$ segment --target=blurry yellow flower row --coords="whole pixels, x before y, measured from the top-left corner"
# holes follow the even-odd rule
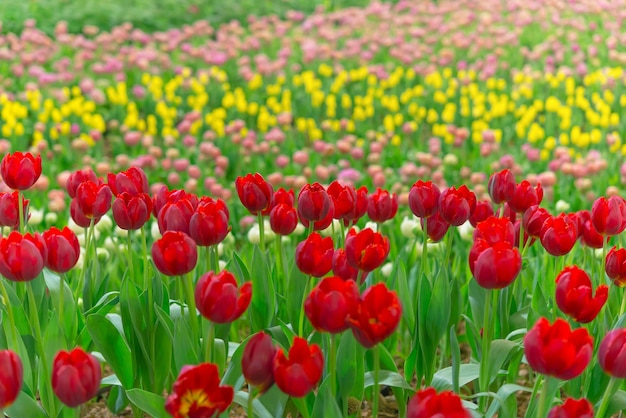
[[[295,131],[311,140],[334,140],[342,133],[351,133],[362,139],[369,130],[392,135],[394,145],[429,135],[440,136],[447,144],[455,141],[456,128],[466,128],[470,140],[476,144],[482,143],[485,131],[491,131],[496,142],[527,141],[542,150],[542,158],[547,159],[558,144],[580,150],[603,143],[610,132],[616,139],[609,149],[626,154],[626,149],[617,133],[621,129],[626,100],[626,92],[621,92],[623,72],[621,68],[612,68],[594,72],[580,79],[565,74],[517,73],[510,78],[494,77],[483,80],[473,71],[453,71],[449,67],[420,78],[412,68],[396,67],[383,77],[365,67],[339,71],[324,63],[315,69],[308,69],[296,74],[265,79],[258,73],[247,82],[216,67],[194,73],[189,68],[168,79],[156,75],[142,74],[134,87],[120,81],[105,88],[102,101],[96,101],[77,86],[64,88],[62,99],[47,97],[45,91],[30,90],[16,98],[0,96],[0,129],[3,137],[28,137],[34,142],[57,139],[61,136],[79,136],[93,145],[90,132],[105,132],[108,120],[116,120],[129,130],[136,130],[152,136],[170,136],[176,138],[183,134],[199,135],[210,129],[219,137],[226,135],[228,125],[239,118],[245,122],[245,129],[264,133],[288,119],[281,118],[282,113],[291,115]],[[181,131],[180,122],[189,111],[199,114]]]

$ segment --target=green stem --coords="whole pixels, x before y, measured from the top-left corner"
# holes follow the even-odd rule
[[[329,374],[331,382],[331,393],[335,398],[337,395],[336,368],[337,370],[336,363],[336,358],[337,354],[336,353],[337,349],[336,338],[336,334],[330,334],[330,343],[329,366]]]
[[[533,413],[535,409],[536,397],[539,387],[543,379],[543,375],[539,374],[536,377],[533,387],[533,390],[530,396],[530,402],[527,409],[525,414],[524,417],[529,417],[529,413]],[[531,371],[530,369],[529,376],[530,380],[528,381],[532,381],[533,373],[532,369]]]
[[[617,319],[619,319],[626,311],[626,295],[623,294],[623,292],[619,291],[622,293],[622,300],[620,309],[619,314]],[[620,290],[618,287],[617,290]]]
[[[85,250],[82,269],[77,289],[77,297],[80,297],[85,281],[86,273],[87,269],[90,265],[91,257],[91,242],[93,238],[95,220],[91,218],[89,227],[85,231]]]
[[[11,302],[6,289],[4,279],[0,279],[0,291],[2,295],[4,304],[11,327],[11,334],[12,340],[10,343],[10,348],[14,350],[18,350],[18,336],[15,322],[14,315]]]
[[[379,391],[379,373],[380,367],[379,363],[380,359],[380,354],[378,345],[373,347],[374,353],[374,375],[373,398],[373,403],[372,418],[378,418]]]
[[[219,255],[218,248],[217,244],[212,246],[213,250],[213,256],[212,258],[213,264],[212,268],[215,274],[218,274],[220,270],[219,265]]]
[[[345,243],[346,234],[345,227],[343,221],[344,220],[339,220],[340,230],[340,235],[341,233],[339,244],[343,247]],[[334,222],[333,220],[333,224],[334,226]]]
[[[547,416],[548,410],[552,402],[548,399],[549,397],[549,393],[551,392],[550,387],[554,378],[548,375],[546,375],[542,389],[542,391],[540,396],[538,408],[536,417],[540,418],[544,418]]]
[[[258,212],[259,234],[260,232],[260,247],[263,253],[264,251],[265,253],[265,247],[264,226],[264,221],[263,216],[261,212]]]
[[[196,312],[195,300],[194,287],[192,273],[190,273],[185,276],[181,279],[184,281],[184,285],[185,289],[187,306],[191,325],[192,333],[194,337],[194,344],[198,343],[200,334],[198,320]]]
[[[207,322],[209,322],[207,336],[206,335],[205,348],[205,361],[211,363],[213,362],[212,356],[213,352],[214,338],[215,331],[213,322],[209,321]]]
[[[127,249],[128,263],[129,274],[132,281],[135,282],[137,280],[134,273],[133,262],[132,240],[131,231],[127,231]]]
[[[282,292],[285,292],[286,287],[284,269],[282,255],[282,247],[281,236],[279,235],[275,241],[275,245],[276,257],[278,269],[278,278],[276,284],[277,290],[277,294],[285,296]]]
[[[64,289],[65,283],[64,278],[64,274],[60,272],[59,277],[59,308],[58,312],[59,318],[59,328],[62,334],[65,335],[64,328]]]
[[[302,306],[300,314],[299,331],[299,335],[303,338],[305,338],[304,333],[304,317],[306,316],[304,310],[304,303],[308,295],[309,291],[310,284],[312,280],[312,276],[307,276],[304,294],[302,300]]]
[[[145,232],[143,226],[140,230],[142,239],[142,243],[143,261],[144,262],[143,269],[143,280],[144,288],[148,288],[149,298],[151,294],[151,284],[149,280],[148,272],[149,268],[148,265],[149,263],[147,247],[147,240]]]
[[[21,234],[24,232],[25,222],[24,210],[23,203],[22,192],[18,190],[18,209],[19,227],[19,231]]]
[[[491,338],[493,323],[492,316],[494,320],[496,315],[491,315],[492,307],[495,314],[495,305],[494,307],[490,306],[495,303],[493,301],[497,296],[496,290],[489,289],[486,292],[483,323],[483,333],[481,357],[479,372],[479,386],[480,390],[483,394],[488,392],[490,377],[490,365],[489,361],[491,344]],[[488,398],[484,396],[479,401],[481,410],[485,410],[488,405]]]
[[[247,413],[247,417],[249,418],[253,418],[254,417],[253,412],[253,403],[254,399],[252,386],[250,384],[248,387]]]
[[[608,385],[605,391],[601,402],[596,415],[597,418],[604,418],[607,409],[611,398],[615,389],[619,384],[622,380],[612,377],[610,380]]]
[[[46,353],[43,340],[39,318],[38,308],[32,287],[32,282],[28,282],[26,285],[26,292],[28,297],[31,325],[39,353],[39,359],[41,364],[45,382],[48,382],[51,376],[46,357]],[[49,405],[45,405],[45,409],[49,412],[51,417],[56,417],[57,415],[54,395],[50,384],[45,384],[44,387],[46,388]]]
[[[427,243],[428,241],[427,226],[428,218],[423,218],[423,234],[424,232],[422,247],[422,252],[421,256],[422,260],[421,265],[421,271],[420,280],[424,273],[427,277],[431,275],[430,274],[427,255],[428,249]]]

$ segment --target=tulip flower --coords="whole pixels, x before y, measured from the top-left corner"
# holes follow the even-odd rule
[[[369,217],[372,221],[382,223],[393,218],[396,214],[398,210],[398,202],[396,193],[390,194],[388,191],[378,188],[375,193],[368,195],[368,207],[367,212]]]
[[[247,382],[258,389],[261,394],[267,391],[274,383],[274,376],[273,369],[275,356],[278,350],[274,344],[270,335],[262,331],[260,331],[247,341],[242,357],[242,372]]]
[[[304,310],[307,317],[315,329],[319,331],[333,333],[339,333],[349,328],[347,320],[349,314],[354,313],[359,299],[359,292],[356,283],[352,280],[345,281],[339,277],[331,276],[323,279],[311,292],[306,299],[304,305]]]
[[[297,210],[291,205],[284,203],[280,203],[272,208],[270,212],[270,226],[273,232],[279,235],[288,235],[292,233],[297,226],[298,220]]]
[[[333,215],[334,219],[343,219],[352,212],[355,205],[357,197],[355,188],[351,186],[347,186],[343,185],[336,180],[329,185],[327,192],[333,203],[334,210]]]
[[[473,233],[474,239],[483,239],[491,245],[504,241],[514,244],[515,242],[515,230],[514,226],[508,218],[500,218],[492,216],[483,221],[478,223]]]
[[[353,227],[347,234],[345,242],[345,249],[348,262],[355,268],[365,272],[369,272],[379,267],[384,262],[388,255],[390,250],[389,240],[385,237],[369,228],[366,228],[357,233]]]
[[[539,238],[540,236],[541,229],[546,219],[550,218],[551,216],[547,210],[536,205],[533,205],[526,210],[523,215],[522,220],[522,224],[524,229],[531,237],[535,238]]]
[[[23,365],[18,355],[14,352],[10,350],[0,350],[0,410],[5,409],[11,405],[17,398],[21,390],[23,383]]]
[[[359,269],[355,268],[348,262],[346,253],[344,248],[338,248],[333,252],[332,268],[333,274],[345,280],[352,280],[356,281],[359,274]],[[367,274],[362,274],[360,285],[364,280]]]
[[[540,241],[548,253],[554,256],[561,256],[566,254],[572,249],[576,242],[578,236],[577,223],[563,213],[557,217],[551,217],[546,219],[542,226],[540,234]]]
[[[317,221],[313,221],[313,231],[322,231],[329,227],[332,223],[334,219],[333,215],[334,213],[334,209],[332,201],[330,201],[329,208],[327,212],[325,217]],[[298,212],[298,216],[300,221],[305,228],[310,228],[311,222],[305,218]]]
[[[356,190],[356,200],[355,204],[350,212],[344,215],[343,220],[344,226],[348,227],[357,223],[367,212],[369,204],[368,199],[368,192],[367,187],[363,186]]]
[[[157,269],[163,274],[169,276],[178,276],[186,274],[193,270],[197,262],[197,247],[194,241],[186,233],[171,231],[166,231],[162,237],[154,242],[151,252],[153,261]]]
[[[512,211],[519,213],[524,213],[529,208],[534,205],[539,205],[543,198],[543,190],[539,182],[534,189],[527,180],[524,180],[517,185],[512,199],[507,202]]]
[[[0,226],[5,226],[14,229],[18,229],[20,225],[19,204],[19,194],[17,190],[13,192],[0,192]],[[22,196],[22,198],[23,207],[21,216],[25,221],[28,213],[29,201]]]
[[[189,221],[189,234],[198,246],[207,246],[216,245],[223,241],[230,231],[229,220],[229,212],[225,203],[220,199],[215,200],[208,198],[202,198],[198,204]]]
[[[524,337],[524,352],[529,365],[537,372],[564,380],[572,379],[580,375],[588,365],[593,354],[593,338],[585,328],[579,328],[573,331],[570,326],[565,320],[559,318],[551,325],[547,319],[542,317],[535,324]]]
[[[178,200],[165,203],[159,212],[157,218],[159,229],[162,234],[167,231],[174,231],[183,232],[189,235],[189,225],[195,209],[191,201],[187,199],[182,198]]]
[[[461,225],[469,219],[476,207],[476,196],[464,185],[460,186],[457,190],[454,186],[444,190],[439,197],[439,212],[444,220],[455,227]]]
[[[470,251],[469,259],[470,269],[478,284],[482,287],[488,289],[501,289],[511,284],[515,279],[521,270],[522,262],[521,256],[517,248],[514,248],[512,243],[505,241],[496,242],[493,246],[486,241],[478,238]]]
[[[332,260],[334,251],[333,246],[333,241],[331,237],[322,238],[319,233],[314,232],[305,240],[299,243],[296,248],[295,255],[296,266],[304,273],[316,277],[321,277],[328,273],[332,267]]]
[[[66,182],[66,189],[69,195],[73,200],[76,196],[76,190],[80,184],[86,181],[97,182],[97,177],[94,171],[90,169],[83,170],[78,170],[71,173],[68,178]]]
[[[130,167],[129,169],[116,174],[112,173],[108,173],[107,178],[107,182],[114,196],[117,196],[122,193],[127,193],[131,196],[135,196],[139,194],[150,194],[148,179],[144,171],[138,167]]]
[[[177,379],[172,386],[172,392],[167,398],[165,404],[165,410],[174,418],[211,417],[226,411],[234,399],[234,389],[230,386],[220,386],[220,379],[217,366],[211,363],[202,363],[195,366],[184,366],[181,370]]]
[[[175,203],[181,200],[186,200],[190,205],[193,211],[195,210],[198,204],[198,197],[195,195],[182,190],[174,189],[176,190],[168,190],[167,186],[162,186],[153,197],[153,215],[158,218],[160,212],[167,203]]]
[[[40,155],[34,156],[30,153],[14,152],[16,153],[5,155],[0,164],[0,172],[3,180],[10,189],[23,191],[32,187],[39,178],[42,172],[42,161]]]
[[[407,418],[437,417],[454,418],[471,418],[472,415],[463,407],[460,396],[450,391],[443,391],[437,394],[434,388],[430,387],[418,391],[409,401],[407,409]]]
[[[94,225],[99,224],[101,217],[91,219],[86,216],[85,215],[82,210],[78,203],[77,199],[72,199],[70,206],[70,214],[71,218],[76,224],[82,228],[88,228],[91,224],[93,219]]]
[[[571,317],[576,321],[580,323],[589,323],[596,317],[606,302],[608,297],[608,286],[600,284],[596,290],[596,295],[592,296],[592,286],[590,278],[585,271],[576,266],[570,266],[561,271],[556,279],[556,301],[557,305],[562,312]]]
[[[77,237],[75,233],[67,227],[64,227],[62,231],[55,227],[53,227],[41,234],[45,242],[47,250],[47,256],[44,261],[45,267],[57,273],[64,273],[72,269],[76,264],[80,255],[80,245]]]
[[[426,227],[426,232],[429,238],[434,242],[438,242],[442,240],[447,232],[450,226],[450,224],[445,221],[438,211],[433,216],[429,217],[425,222],[425,218],[421,218],[420,221],[422,228]]]
[[[112,205],[112,209],[113,217],[118,227],[124,230],[139,230],[148,221],[151,215],[152,207],[152,201],[149,195],[144,193],[140,193],[133,195],[127,192],[121,192],[115,199]]]
[[[269,215],[272,209],[280,204],[285,204],[291,207],[294,207],[295,196],[292,188],[288,191],[283,188],[280,188],[274,192],[271,205],[266,210],[261,213],[264,215]]]
[[[548,418],[594,418],[594,413],[592,404],[588,400],[584,398],[577,400],[568,397],[562,405],[556,406],[549,411]]]
[[[52,369],[52,387],[55,394],[61,401],[64,404],[70,407],[76,407],[86,402],[95,396],[100,386],[101,376],[101,368],[100,364],[96,358],[79,347],[71,351],[59,351],[54,359]]]
[[[486,201],[477,201],[475,210],[472,214],[469,219],[470,224],[474,227],[477,227],[478,224],[483,221],[494,215],[494,211],[492,207],[490,202]]]
[[[608,241],[608,237],[606,238],[596,230],[590,217],[579,223],[579,233],[581,244],[582,244],[588,247],[598,249],[603,248],[604,243]]]
[[[591,212],[591,219],[596,230],[601,234],[611,236],[620,234],[626,227],[626,201],[621,196],[612,196],[608,198],[603,197],[598,198],[593,204]]]
[[[439,205],[440,191],[438,187],[430,181],[424,183],[422,180],[418,180],[412,187],[409,192],[408,199],[409,206],[414,215],[420,218],[428,218],[434,215],[439,209]]]
[[[251,214],[256,215],[272,206],[273,188],[271,184],[265,180],[263,176],[258,173],[254,174],[248,174],[244,177],[238,177],[235,183],[238,195],[241,202]]]
[[[601,367],[609,376],[622,379],[626,377],[626,328],[619,328],[608,332],[600,344],[598,351],[598,361]]]
[[[488,192],[493,202],[498,205],[509,201],[513,198],[516,189],[515,176],[510,170],[506,169],[490,175],[488,183]]]
[[[324,357],[320,347],[316,344],[309,345],[305,339],[295,336],[292,346],[289,350],[287,357],[281,348],[275,356],[273,369],[275,382],[282,392],[293,397],[304,397],[316,387],[321,379],[324,366]]]
[[[85,217],[89,219],[99,218],[109,211],[111,204],[112,194],[108,185],[100,182],[85,181],[79,185],[76,191],[76,197],[74,198]]]
[[[605,262],[605,270],[607,275],[617,287],[626,287],[626,249],[622,248],[613,247],[607,254]]]
[[[394,291],[390,291],[384,283],[379,283],[366,289],[361,297],[353,314],[349,315],[348,322],[350,327],[357,341],[366,348],[371,348],[383,341],[393,333],[397,327],[401,318],[402,312],[402,307],[397,295]]]
[[[16,231],[12,231],[8,237],[0,240],[0,274],[12,281],[30,281],[37,277],[43,269],[47,254],[46,244],[42,236],[37,233],[33,234],[27,233],[23,235]]]
[[[206,273],[198,279],[195,290],[195,301],[197,309],[204,317],[213,322],[223,324],[232,322],[240,317],[248,307],[251,301],[252,293],[252,282],[246,282],[238,290],[236,278],[231,273],[225,270],[216,274],[212,271]]]
[[[305,220],[309,222],[316,222],[325,219],[331,209],[332,201],[324,187],[318,183],[304,185],[300,191],[298,197],[298,204],[297,211],[301,221]]]

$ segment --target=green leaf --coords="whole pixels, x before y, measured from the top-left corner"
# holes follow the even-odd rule
[[[126,391],[129,400],[143,411],[147,413],[154,418],[167,418],[171,416],[165,411],[165,399],[161,396],[155,394],[144,390],[135,388]]]
[[[318,390],[318,391],[313,408],[312,417],[342,417],[342,411],[337,403],[334,395],[331,390],[331,382],[329,376],[322,383]]]
[[[460,387],[459,382],[460,366],[461,364],[460,349],[456,333],[456,326],[452,325],[449,332],[450,340],[450,348],[452,356],[452,363],[451,367],[452,373],[452,383],[454,393],[459,393],[459,389]]]
[[[612,395],[605,416],[609,417],[616,412],[626,410],[626,391],[620,389]],[[602,418],[601,416],[597,418]]]
[[[501,408],[506,408],[506,400],[512,395],[520,391],[532,393],[532,388],[527,387],[515,384],[505,384],[499,389],[494,398],[494,402],[490,406],[488,410],[485,415],[485,418],[490,418],[494,416]],[[511,416],[511,411],[504,410],[504,414],[507,416]]]
[[[249,313],[252,324],[252,333],[268,327],[272,325],[276,304],[276,295],[269,267],[265,256],[257,246],[254,246],[253,264],[255,267],[255,275],[252,287],[252,299],[249,309]]]
[[[242,358],[245,347],[247,343],[254,335],[250,335],[243,341],[235,351],[232,356],[227,368],[222,378],[221,383],[223,385],[228,385],[233,387],[236,392],[242,387],[245,380],[243,376],[241,365]]]
[[[354,364],[357,362],[364,362],[362,357],[357,357],[357,343],[351,332],[344,332],[341,336],[338,346],[337,355],[337,371],[338,393],[343,399],[347,399],[347,397],[353,388],[356,382],[356,374],[354,368]]]
[[[501,368],[515,349],[522,349],[518,343],[502,339],[492,340],[489,356],[488,360],[490,368],[489,373],[489,383],[493,382],[497,376]]]
[[[274,417],[280,417],[284,416],[284,412],[286,407],[289,396],[280,390],[277,385],[273,385],[270,389],[259,398],[259,400],[263,405],[271,414]]]
[[[129,347],[120,330],[113,323],[111,319],[117,316],[110,314],[106,317],[99,314],[92,314],[86,319],[87,327],[97,349],[105,358],[108,364],[118,377],[124,388],[132,388],[133,380],[132,355]]]
[[[63,318],[60,319],[63,326],[65,335],[72,341],[77,331],[77,322],[76,309],[71,290],[66,281],[63,281],[63,291],[61,291],[61,279],[59,275],[47,269],[43,269],[43,274],[46,285],[49,290],[52,302],[58,315],[61,297],[61,293],[63,293],[63,301],[64,307]]]
[[[26,417],[31,418],[47,418],[48,414],[43,410],[38,402],[22,391],[18,396],[15,402],[3,411],[10,418],[22,418]]]
[[[114,385],[110,390],[107,399],[107,406],[114,414],[118,414],[128,406],[129,400],[124,389],[120,386]]]
[[[253,411],[255,416],[259,418],[272,418],[274,417],[257,398],[253,402]],[[247,408],[248,397],[248,393],[243,391],[237,391],[234,396],[233,402],[241,406],[245,409]]]
[[[408,285],[406,271],[403,264],[395,264],[394,269],[397,269],[395,277],[393,271],[391,276],[396,278],[398,293],[402,306],[403,318],[412,334],[414,333],[416,320],[412,297]]]
[[[155,324],[155,331],[153,335],[154,341],[153,340],[154,348],[153,352],[154,354],[153,364],[159,365],[153,370],[155,382],[153,390],[158,391],[164,389],[166,382],[172,371],[172,340],[170,336],[172,333],[170,329],[159,320]],[[155,306],[157,311],[160,309],[156,304]]]
[[[392,387],[405,389],[409,390],[414,391],[414,390],[406,381],[403,376],[398,373],[386,370],[379,370],[379,385],[384,385]],[[366,388],[374,385],[374,376],[373,372],[365,372],[364,387]]]
[[[174,334],[173,347],[174,359],[176,370],[180,370],[183,366],[197,363],[198,358],[198,354],[194,348],[195,344],[192,343],[191,329],[188,321],[182,317],[174,320]]]
[[[113,291],[107,293],[103,295],[95,305],[90,309],[83,314],[86,316],[93,313],[99,313],[105,315],[110,312],[110,310],[118,304],[119,300],[119,291]]]
[[[434,376],[432,382],[432,386],[438,391],[447,390],[451,390],[453,385],[452,378],[452,367],[448,367],[438,371]],[[459,370],[459,386],[461,387],[479,378],[479,364],[471,364],[461,364]]]

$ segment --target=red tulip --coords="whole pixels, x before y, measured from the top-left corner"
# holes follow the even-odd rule
[[[10,350],[0,350],[0,409],[5,409],[14,403],[20,392],[23,384],[23,365],[18,355],[14,352]]]
[[[297,210],[291,205],[284,203],[280,203],[272,208],[270,212],[270,226],[273,232],[279,235],[288,235],[292,233],[297,226],[298,220]]]
[[[608,253],[605,262],[605,270],[608,277],[612,280],[613,284],[619,287],[626,287],[626,249],[613,247]]]
[[[333,221],[334,208],[331,200],[329,208],[325,217],[320,220],[313,222],[313,231],[321,231],[329,227]],[[309,228],[311,222],[305,218],[304,219],[298,211],[298,216],[301,222],[305,228]]]
[[[409,206],[414,215],[421,218],[427,218],[433,216],[439,209],[439,205],[440,191],[438,187],[430,181],[424,183],[422,180],[418,180],[412,187],[409,192],[408,201]]]
[[[514,174],[509,169],[505,169],[499,172],[493,173],[490,177],[488,183],[488,191],[492,201],[496,204],[501,204],[509,201],[512,199],[515,192],[516,183]]]
[[[290,396],[295,397],[304,397],[315,388],[321,379],[324,366],[324,357],[320,348],[317,344],[313,344],[309,345],[305,339],[299,337],[295,337],[287,358],[283,350],[279,350],[274,359],[274,378],[277,385],[281,391]]]
[[[352,280],[356,281],[358,277],[359,273],[358,269],[351,266],[351,265],[348,261],[345,249],[341,248],[336,248],[333,254],[332,266],[332,270],[334,275],[339,277],[344,280]],[[360,284],[365,280],[366,273],[361,275],[361,279]]]
[[[562,405],[556,406],[551,409],[548,415],[548,418],[594,418],[594,414],[593,407],[589,401],[584,398],[577,400],[570,398],[568,398]]]
[[[367,348],[371,348],[388,338],[394,332],[398,325],[402,314],[402,307],[397,295],[394,291],[390,291],[384,283],[379,283],[366,289],[361,297],[354,313],[349,316],[348,322],[354,336],[360,344]]]
[[[534,189],[527,180],[523,180],[520,184],[517,185],[512,199],[507,203],[513,211],[519,213],[523,213],[531,206],[540,204],[543,198],[543,190],[539,182]]]
[[[600,344],[598,351],[598,362],[605,373],[612,377],[621,379],[626,378],[626,328],[618,328],[608,332]]]
[[[522,220],[522,224],[524,229],[531,237],[535,238],[539,238],[542,226],[546,220],[551,217],[550,213],[547,210],[536,205],[533,205],[527,209],[524,213]]]
[[[58,273],[64,273],[72,269],[76,264],[80,255],[80,247],[78,239],[74,232],[65,226],[62,231],[55,227],[53,227],[44,232],[42,236],[46,244],[47,252],[47,256],[44,263],[47,268]]]
[[[572,379],[580,375],[588,365],[593,354],[593,340],[586,328],[579,328],[573,331],[568,323],[560,317],[551,325],[546,318],[541,317],[527,334],[524,339],[524,351],[528,363],[536,372],[556,377],[562,380]]]
[[[88,228],[91,224],[92,219],[95,224],[99,223],[101,217],[90,219],[86,217],[79,205],[77,199],[72,199],[70,203],[70,215],[73,221],[79,226],[83,228]]]
[[[52,387],[55,394],[61,401],[64,404],[70,407],[76,407],[92,399],[97,393],[100,386],[101,376],[101,366],[97,359],[79,347],[71,351],[59,351],[55,357],[52,368]]]
[[[12,154],[6,154],[0,164],[0,173],[4,181],[8,187],[14,190],[26,190],[33,186],[40,176],[42,171],[42,161],[40,155],[34,156],[30,153],[16,152]]]
[[[18,190],[13,192],[0,192],[0,226],[5,226],[14,229],[19,228],[20,222],[19,209]],[[25,220],[28,213],[29,201],[22,196],[23,208],[22,215],[22,219]]]
[[[470,224],[475,227],[481,222],[485,220],[494,215],[494,211],[490,202],[486,201],[477,201],[475,210],[472,214],[469,219]]]
[[[459,226],[466,222],[470,217],[475,209],[476,205],[476,196],[464,184],[458,189],[451,187],[441,192],[439,199],[439,212],[445,221],[454,226]]]
[[[328,214],[329,210],[331,210],[332,201],[324,187],[318,183],[304,185],[298,196],[298,205],[297,209],[299,217],[301,221],[305,220],[309,222],[315,222],[324,219]]]
[[[283,188],[279,188],[279,189],[275,191],[273,196],[271,208],[272,208],[282,203],[294,207],[295,197],[293,189],[291,189],[288,191]],[[268,212],[263,214],[265,215],[269,214],[269,210]]]
[[[561,256],[566,254],[572,249],[576,242],[578,236],[577,223],[563,213],[557,217],[551,217],[545,220],[541,229],[540,238],[542,244],[549,254],[556,256]]]
[[[16,231],[12,231],[8,237],[0,240],[0,274],[12,281],[29,281],[34,279],[40,274],[44,266],[44,261],[47,257],[47,251],[45,242],[42,236],[37,233],[33,234],[27,233],[23,235]]]
[[[216,245],[223,241],[230,231],[229,222],[229,212],[225,203],[220,199],[215,200],[207,197],[201,199],[196,208],[189,221],[189,231],[191,238],[195,241],[198,246],[207,246]]]
[[[189,225],[195,209],[191,201],[187,199],[182,198],[174,202],[169,202],[164,205],[159,212],[157,218],[159,229],[162,234],[167,231],[175,231],[189,233]]]
[[[379,267],[384,262],[388,255],[390,250],[389,240],[385,237],[369,228],[366,228],[357,233],[353,227],[348,233],[345,240],[345,247],[347,259],[352,266],[362,271],[369,272]]]
[[[407,418],[424,418],[428,417],[455,418],[471,418],[472,415],[463,407],[460,397],[451,391],[443,391],[437,394],[434,388],[430,387],[419,391],[409,400],[407,411]]]
[[[474,231],[473,235],[474,239],[481,238],[485,240],[491,245],[502,241],[506,241],[512,244],[515,244],[515,228],[508,218],[500,218],[493,216],[491,216],[484,221],[479,223]]]
[[[604,243],[609,241],[607,236],[606,240],[595,228],[590,218],[582,221],[582,228],[579,222],[579,234],[581,243],[586,246],[592,248],[598,249],[603,248]]]
[[[509,203],[505,203],[503,206],[502,215],[500,216],[510,219],[512,223],[515,223],[517,219],[517,212],[513,211]]]
[[[421,217],[420,221],[422,228],[425,229],[428,236],[433,242],[437,242],[441,241],[444,237],[448,230],[450,225],[442,218],[439,212],[437,212],[432,216],[426,219]],[[425,227],[426,222],[426,229]]]
[[[86,181],[90,181],[96,183],[98,179],[94,171],[90,168],[83,170],[78,170],[71,173],[68,178],[66,184],[66,189],[70,197],[73,199],[76,197],[76,190],[80,184]]]
[[[381,223],[391,219],[396,215],[398,208],[397,194],[390,194],[388,191],[378,188],[375,193],[368,195],[368,207],[367,212],[369,217],[372,221]]]
[[[596,230],[601,234],[611,236],[620,234],[626,227],[626,201],[621,196],[612,196],[608,198],[604,197],[598,198],[593,204],[591,212],[591,219]]]
[[[351,213],[356,203],[356,191],[354,187],[342,185],[339,181],[335,180],[328,186],[327,192],[333,203],[334,210],[333,217],[336,219],[342,219],[347,215]]]
[[[271,207],[273,192],[273,188],[271,184],[265,180],[263,176],[258,173],[254,174],[248,174],[244,177],[238,177],[235,183],[238,195],[241,202],[251,214],[256,215],[258,212],[266,210]]]
[[[585,271],[576,266],[567,267],[556,277],[556,303],[561,311],[575,320],[580,323],[589,323],[596,317],[606,302],[608,297],[608,286],[604,285],[599,285],[596,291],[596,295],[592,297],[592,286],[590,278]]]
[[[99,218],[108,212],[111,207],[112,194],[108,185],[98,182],[99,183],[87,181],[80,184],[77,189],[75,199],[80,209],[87,219]]]
[[[511,284],[515,279],[521,270],[522,262],[521,256],[517,248],[507,241],[498,242],[491,246],[488,242],[478,238],[470,251],[470,268],[474,277],[480,286],[487,289],[501,289]]]
[[[328,237],[324,238],[318,233],[314,232],[305,240],[299,243],[296,248],[295,261],[299,270],[308,275],[316,277],[321,277],[328,273],[332,267],[332,260],[334,251],[332,238]]]
[[[367,187],[363,186],[356,190],[356,202],[351,211],[344,216],[343,220],[344,226],[348,227],[352,225],[357,223],[367,212],[369,203],[368,200],[368,192]]]
[[[142,193],[132,195],[127,192],[121,192],[115,199],[112,205],[112,209],[113,217],[118,227],[124,230],[139,230],[148,221],[151,215],[152,207],[152,201],[148,194]]]
[[[251,301],[252,293],[252,286],[251,282],[246,282],[238,289],[236,280],[232,273],[225,270],[216,274],[212,271],[208,272],[201,276],[196,285],[195,292],[195,300],[197,309],[204,317],[213,322],[223,324],[230,323],[239,318],[248,307]]]
[[[172,387],[172,393],[167,398],[164,409],[174,418],[212,417],[225,411],[230,405],[234,398],[234,389],[230,386],[220,386],[220,379],[217,366],[211,363],[202,363],[195,366],[184,366]]]
[[[117,174],[112,173],[108,173],[107,178],[108,185],[115,196],[125,192],[132,196],[134,196],[142,193],[146,194],[150,194],[148,179],[144,171],[138,167],[130,167],[130,168]]]
[[[260,393],[266,392],[274,383],[273,365],[277,350],[270,335],[265,332],[261,331],[248,340],[242,356],[242,372],[248,384],[257,387]]]
[[[163,274],[169,276],[177,276],[186,274],[193,270],[197,262],[197,248],[195,242],[186,233],[171,231],[166,231],[160,239],[154,242],[151,252],[153,261],[157,269]]]
[[[156,194],[152,197],[153,203],[153,215],[157,218],[162,208],[168,203],[175,203],[181,200],[185,200],[189,202],[189,203],[194,211],[198,204],[198,199],[196,195],[187,192],[183,190],[168,190],[167,186],[162,186]]]
[[[304,310],[307,317],[317,331],[333,333],[340,333],[349,328],[347,320],[349,314],[355,311],[359,298],[359,291],[356,283],[352,280],[345,281],[338,277],[332,276],[322,279],[318,284],[311,292],[306,299],[304,305]]]

